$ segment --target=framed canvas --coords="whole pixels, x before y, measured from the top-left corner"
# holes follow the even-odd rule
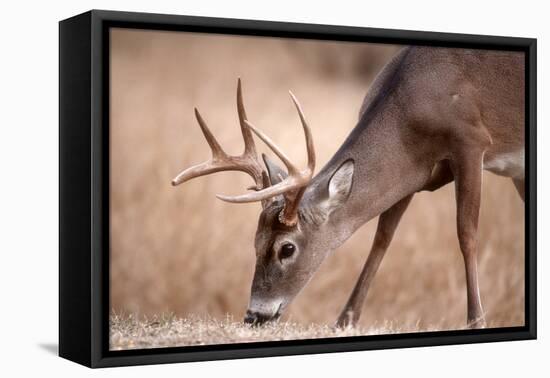
[[[536,338],[536,39],[102,11],[94,10],[60,22],[60,150],[59,355],[90,367],[100,367],[531,339]]]

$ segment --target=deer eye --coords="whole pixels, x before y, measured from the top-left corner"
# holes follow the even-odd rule
[[[291,243],[285,243],[281,248],[279,256],[282,259],[290,258],[294,253],[296,249],[295,245]]]

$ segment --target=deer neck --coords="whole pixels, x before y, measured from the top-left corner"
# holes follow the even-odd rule
[[[408,195],[420,190],[430,176],[433,164],[420,156],[430,156],[429,146],[405,144],[404,140],[410,139],[410,135],[402,135],[407,131],[397,110],[386,109],[385,112],[365,114],[337,152],[313,180],[312,185],[306,194],[309,204],[315,206],[314,202],[326,196],[329,181],[335,171],[348,159],[354,159],[354,171],[352,188],[347,200],[327,218],[323,232],[331,232],[332,247],[337,248],[365,223],[377,216]]]

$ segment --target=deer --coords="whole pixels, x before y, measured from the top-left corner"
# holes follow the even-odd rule
[[[432,192],[452,182],[455,187],[457,236],[465,267],[467,307],[466,328],[486,328],[486,315],[482,308],[478,279],[478,226],[483,170],[511,179],[521,199],[525,202],[524,143],[524,59],[522,53],[470,49],[409,46],[400,50],[377,75],[364,98],[355,127],[325,166],[314,176],[316,158],[312,133],[300,104],[295,96],[290,92],[305,134],[308,166],[299,169],[275,143],[248,120],[245,110],[240,77],[237,84],[237,109],[245,151],[236,157],[226,154],[195,107],[195,116],[212,151],[212,159],[182,171],[171,183],[175,186],[195,178],[221,171],[239,171],[249,174],[254,181],[248,192],[236,196],[216,195],[219,199],[232,203],[260,202],[262,207],[254,240],[256,259],[249,304],[244,317],[244,323],[258,325],[278,319],[291,302],[310,280],[325,259],[336,250],[361,226],[378,216],[378,222],[372,246],[355,286],[336,323],[335,327],[355,327],[359,320],[369,287],[389,246],[398,225],[414,194],[423,191]],[[263,166],[257,154],[253,133],[284,163],[285,170],[262,153]]]

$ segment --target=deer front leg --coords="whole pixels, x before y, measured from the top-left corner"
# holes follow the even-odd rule
[[[478,281],[477,262],[477,233],[480,204],[482,173],[482,168],[483,151],[476,153],[470,153],[461,157],[459,160],[454,162],[453,169],[455,176],[456,199],[457,205],[457,230],[459,242],[465,265],[467,290],[467,323],[469,328],[479,328],[485,327],[485,321],[480,298]]]
[[[371,282],[393,237],[396,228],[413,195],[411,194],[397,203],[380,215],[376,233],[372,247],[366,262],[351,295],[337,321],[336,326],[341,328],[355,325],[360,317],[363,303],[365,299]]]

